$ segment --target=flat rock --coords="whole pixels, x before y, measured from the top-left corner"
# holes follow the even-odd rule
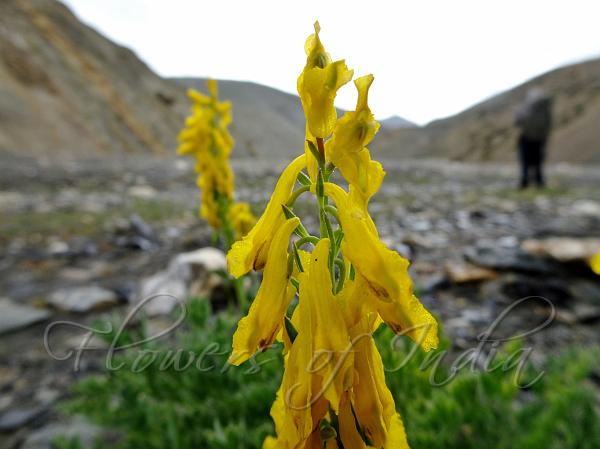
[[[551,279],[539,279],[523,276],[516,276],[512,275],[507,278],[500,280],[500,290],[503,295],[512,302],[525,298],[529,298],[533,299],[538,298],[542,300],[550,301],[555,306],[560,306],[571,303],[573,298],[568,283],[557,278]]]
[[[561,263],[570,262],[585,261],[591,258],[595,254],[600,252],[600,239],[596,238],[551,237],[544,239],[529,239],[522,242],[521,247],[525,252],[535,256],[551,258]]]
[[[496,271],[463,262],[448,262],[445,267],[447,276],[450,281],[456,284],[467,283],[480,282],[493,279],[498,276]]]
[[[93,440],[101,433],[99,428],[79,418],[77,418],[69,422],[61,423],[53,423],[39,429],[37,429],[28,434],[20,448],[23,449],[48,449],[53,447],[52,442],[55,438],[62,436],[68,439],[78,438],[82,447],[92,447]]]
[[[579,303],[574,305],[573,313],[577,321],[584,324],[591,324],[596,322],[600,320],[600,306],[584,303]]]
[[[11,432],[27,424],[43,414],[46,410],[46,407],[42,406],[32,406],[30,407],[26,407],[14,409],[10,409],[2,414],[0,417],[0,432]]]
[[[7,298],[0,298],[0,334],[2,334],[17,330],[47,319],[51,316],[48,310],[36,308],[30,306],[19,304]]]
[[[551,273],[555,271],[555,267],[547,261],[534,256],[523,251],[518,248],[511,248],[496,246],[479,246],[466,249],[464,255],[467,261],[482,267],[502,271],[513,271],[530,273],[547,274]]]
[[[46,300],[47,303],[61,310],[78,313],[84,313],[117,304],[118,298],[115,292],[96,286],[89,286],[87,287],[75,287],[62,289],[54,291]]]

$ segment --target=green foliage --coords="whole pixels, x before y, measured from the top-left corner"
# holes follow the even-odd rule
[[[231,348],[230,343],[236,320],[229,314],[210,315],[208,301],[197,300],[190,302],[185,330],[179,328],[176,342],[149,342],[115,357],[111,366],[124,365],[117,370],[109,371],[102,375],[85,379],[75,387],[73,397],[65,407],[72,413],[80,413],[96,423],[121,432],[119,448],[171,449],[209,447],[214,449],[239,447],[259,448],[265,436],[274,432],[269,413],[282,372],[282,359],[276,350],[258,356],[255,362],[236,368],[226,363]],[[130,343],[132,337],[130,333],[120,338],[120,343]],[[116,447],[112,444],[105,447]]]
[[[274,433],[269,411],[280,382],[283,369],[279,350],[269,351],[240,367],[230,367],[226,363],[236,319],[231,313],[211,314],[206,301],[197,300],[190,303],[185,328],[178,329],[175,341],[149,342],[118,355],[113,364],[126,363],[121,369],[83,380],[79,383],[65,408],[72,413],[81,413],[91,420],[121,433],[116,447],[113,441],[103,447],[159,449],[200,448],[260,448],[265,435]],[[530,364],[521,372],[514,371],[523,349],[518,345],[507,346],[494,360],[488,371],[472,370],[469,363],[454,372],[445,350],[449,346],[445,339],[441,350],[425,354],[403,338],[395,338],[389,330],[383,328],[375,335],[386,370],[387,380],[404,420],[412,448],[532,448],[591,449],[600,447],[600,421],[595,408],[595,393],[587,379],[600,357],[600,348],[572,350],[550,359],[540,380],[532,383],[538,373]],[[129,343],[141,337],[139,330],[120,337],[120,342]],[[72,441],[63,441],[58,447],[65,449],[76,447]],[[533,383],[527,389],[518,388],[516,380],[522,385]]]
[[[398,339],[387,329],[380,329],[377,340],[387,372],[386,378],[404,420],[412,449],[485,448],[505,449],[518,447],[525,448],[563,449],[570,448],[587,449],[600,448],[600,419],[594,408],[597,400],[595,390],[586,380],[593,368],[597,368],[600,358],[600,347],[575,349],[549,359],[542,374],[528,363],[519,371],[519,362],[527,353],[519,344],[507,345],[486,370],[473,369],[471,363],[466,363],[453,375],[452,364],[440,357],[445,355],[444,350],[426,354],[419,350],[409,357],[415,346],[404,339]],[[485,355],[480,355],[480,361],[485,361]]]

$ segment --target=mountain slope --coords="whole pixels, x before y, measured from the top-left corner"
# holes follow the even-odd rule
[[[600,58],[552,70],[523,84],[480,103],[454,116],[433,122],[423,128],[406,130],[400,129],[384,133],[376,138],[373,148],[377,155],[392,157],[438,157],[472,161],[509,160],[515,157],[515,146],[517,131],[513,124],[515,110],[531,87],[541,87],[553,96],[554,129],[548,146],[548,156],[552,161],[587,162],[600,163]]]
[[[148,151],[159,153],[175,146],[174,138],[183,120],[188,106],[182,89],[156,75],[128,49],[115,44],[82,23],[63,5],[53,0],[1,0],[0,5],[0,151],[19,153],[66,153],[84,155],[99,151],[113,153]]]

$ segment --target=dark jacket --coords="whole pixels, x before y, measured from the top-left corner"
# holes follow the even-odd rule
[[[534,91],[529,93],[527,98],[517,111],[515,118],[515,124],[521,129],[521,136],[529,140],[536,141],[544,141],[547,139],[552,127],[552,101],[550,97],[538,91]]]

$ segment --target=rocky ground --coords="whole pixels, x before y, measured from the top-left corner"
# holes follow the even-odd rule
[[[84,330],[69,326],[55,326],[50,333],[50,354],[44,344],[44,331],[50,323],[65,319],[88,326],[114,316],[122,318],[142,291],[153,291],[155,282],[175,282],[169,285],[184,292],[207,293],[220,305],[225,295],[218,289],[219,279],[200,273],[202,267],[222,268],[222,253],[193,251],[211,245],[211,231],[196,217],[198,195],[190,165],[185,161],[134,160],[77,162],[59,165],[31,159],[11,158],[0,163],[0,381],[0,447],[46,448],[53,435],[67,430],[91,434],[87,423],[63,423],[55,407],[76,379],[101,368],[102,358],[88,353],[82,359],[79,372],[74,370],[74,358],[55,360],[80,344]],[[539,361],[549,352],[572,345],[600,344],[600,284],[585,262],[585,257],[600,246],[600,171],[594,168],[554,167],[549,172],[549,187],[543,190],[516,191],[515,167],[422,161],[385,164],[388,173],[381,191],[372,202],[371,212],[386,243],[411,259],[417,294],[440,319],[456,354],[478,345],[477,336],[502,314],[506,315],[492,336],[506,337],[530,331],[548,319],[550,323],[525,338],[533,350],[532,359]],[[235,167],[239,196],[261,210],[283,165],[246,161]],[[314,226],[314,218],[307,217],[307,227]]]

